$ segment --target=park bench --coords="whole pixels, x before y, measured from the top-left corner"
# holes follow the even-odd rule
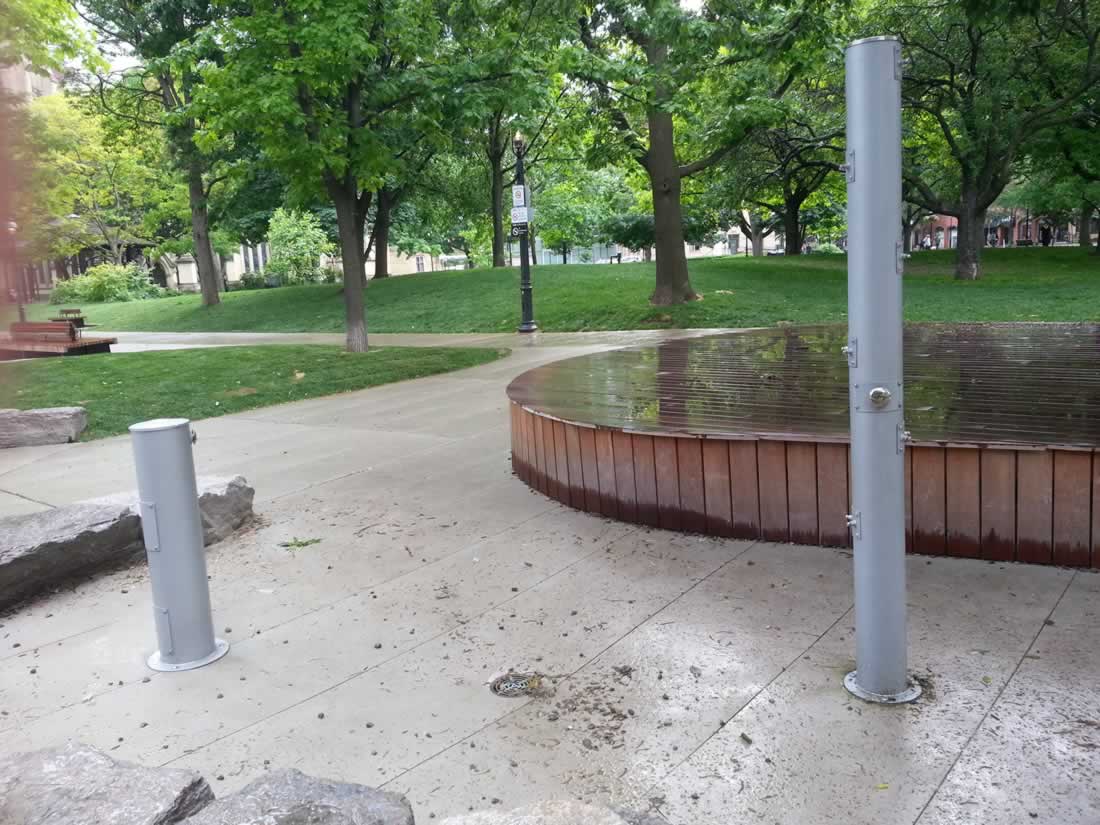
[[[69,321],[76,327],[80,329],[90,326],[86,321],[81,309],[76,309],[66,308],[59,310],[59,317],[52,317],[49,321],[58,322]]]
[[[83,337],[80,329],[70,320],[53,320],[44,322],[17,322],[10,325],[8,334],[0,339],[0,359],[6,359],[60,355],[64,356],[100,353],[109,353],[111,344],[117,343],[117,339],[104,337],[94,338]]]

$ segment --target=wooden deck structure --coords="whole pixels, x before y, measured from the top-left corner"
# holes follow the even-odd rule
[[[678,530],[774,541],[845,546],[850,543],[845,521],[849,500],[847,364],[840,353],[847,331],[842,327],[787,327],[678,340],[569,359],[529,370],[510,384],[513,467],[525,483],[570,506],[618,519]],[[993,324],[989,325],[915,325],[906,328],[905,408],[912,439],[906,450],[907,545],[910,552],[1100,568],[1100,324]]]

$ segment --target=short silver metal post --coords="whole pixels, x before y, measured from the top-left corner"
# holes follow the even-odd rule
[[[137,477],[142,525],[153,595],[153,606],[158,648],[148,659],[149,668],[160,671],[179,671],[197,668],[221,658],[230,648],[225,641],[215,638],[213,626],[189,419],[155,419],[130,426]]]
[[[848,239],[848,297],[849,339],[844,351],[849,363],[851,440],[852,506],[849,522],[853,538],[857,669],[846,677],[845,685],[852,694],[869,701],[892,703],[913,701],[921,691],[909,678],[907,670],[904,479],[903,352],[901,200],[901,57],[899,41],[891,37],[873,37],[852,42],[846,52]]]

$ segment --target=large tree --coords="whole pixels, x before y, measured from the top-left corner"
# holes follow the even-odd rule
[[[336,212],[343,270],[347,350],[366,351],[367,338],[361,282],[364,273],[365,225],[372,198],[396,166],[395,152],[384,138],[396,117],[414,125],[436,123],[442,104],[449,99],[463,99],[473,86],[492,74],[473,61],[454,59],[453,44],[441,22],[441,9],[428,0],[371,1],[337,0],[319,5],[309,0],[253,0],[237,8],[238,14],[212,27],[207,40],[222,52],[221,62],[206,66],[202,101],[212,129],[227,131],[247,127],[273,162],[300,188],[324,191]]]
[[[684,242],[681,198],[684,180],[703,172],[730,154],[750,130],[770,123],[776,113],[776,103],[803,69],[820,56],[819,45],[830,18],[827,4],[810,0],[773,3],[709,0],[695,10],[674,0],[646,0],[640,3],[614,1],[595,4],[580,21],[580,38],[584,51],[571,68],[574,75],[590,84],[597,109],[604,119],[601,130],[646,171],[652,193],[657,259],[655,288],[650,301],[661,306],[698,299],[689,280]],[[597,141],[607,151],[607,139],[597,133]],[[683,156],[689,149],[695,154],[691,161]]]
[[[119,106],[115,113],[140,120],[148,118],[146,105],[150,99],[157,101],[163,113],[161,118],[176,162],[186,182],[191,216],[191,234],[203,305],[209,306],[219,303],[219,272],[211,243],[209,200],[216,178],[208,153],[201,152],[194,140],[199,126],[192,105],[200,77],[192,64],[171,60],[175,51],[185,46],[218,15],[218,7],[209,0],[83,0],[75,5],[87,22],[94,27],[108,50],[120,51],[138,59],[139,66],[99,75],[98,81],[106,105],[108,87],[130,92],[134,99],[129,106]]]
[[[34,253],[43,257],[63,258],[88,247],[101,249],[106,259],[121,264],[131,245],[149,246],[161,239],[156,236],[158,218],[171,208],[180,193],[155,129],[133,127],[131,123],[114,121],[96,111],[95,104],[78,99],[74,102],[60,93],[33,100],[28,110],[28,165],[32,170],[26,207],[30,210],[19,222],[26,227],[25,240]]]
[[[1094,0],[1037,0],[1025,3],[943,3],[938,0],[915,0],[903,3],[886,0],[871,13],[868,31],[899,31],[906,57],[903,80],[903,99],[908,119],[905,179],[913,202],[935,213],[957,217],[959,224],[955,277],[962,279],[980,278],[980,258],[987,210],[1013,178],[1015,167],[1028,141],[1072,118],[1074,105],[1100,82],[1100,5]]]

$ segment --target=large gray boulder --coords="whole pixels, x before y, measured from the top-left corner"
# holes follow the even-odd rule
[[[166,825],[181,822],[207,805],[214,799],[207,781],[193,771],[161,768],[149,768],[117,761],[87,745],[71,744],[64,747],[20,754],[0,759],[0,823],[19,825]]]
[[[117,567],[141,558],[144,553],[137,493],[128,493],[71,504],[35,513],[0,519],[0,609],[68,582],[74,578]],[[225,538],[251,518],[254,491],[241,476],[227,478],[204,478],[199,480],[199,503],[204,532],[204,543],[208,545]]]
[[[359,785],[313,778],[293,769],[266,774],[237,793],[218,800],[187,821],[187,825],[414,825],[413,812],[404,796]]]
[[[448,818],[442,821],[441,825],[628,825],[627,821],[616,813],[608,809],[589,805],[573,800],[557,800],[540,802],[508,811],[481,811]]]
[[[62,444],[76,441],[87,425],[87,416],[84,408],[75,406],[26,410],[8,409],[0,409],[0,448]]]

